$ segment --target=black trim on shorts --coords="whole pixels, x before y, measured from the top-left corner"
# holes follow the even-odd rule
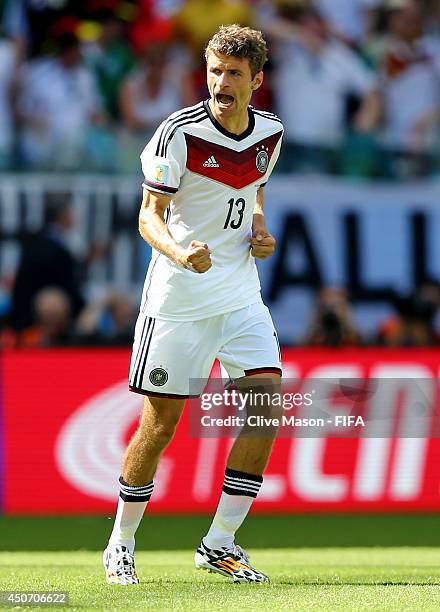
[[[259,367],[261,368],[256,368],[245,370],[244,371],[245,376],[251,376],[255,374],[262,373],[269,373],[278,374],[282,377],[282,372],[281,368],[273,367]]]
[[[185,395],[154,392],[129,385],[129,391],[143,395],[155,397],[161,397],[171,399],[189,399],[196,398],[200,397],[200,394],[194,395]]]

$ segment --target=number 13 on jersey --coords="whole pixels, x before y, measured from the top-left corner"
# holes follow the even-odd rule
[[[228,202],[229,207],[227,215],[223,229],[227,229],[229,227],[233,229],[238,229],[242,224],[245,207],[246,204],[244,198],[236,198],[238,199],[231,198]]]

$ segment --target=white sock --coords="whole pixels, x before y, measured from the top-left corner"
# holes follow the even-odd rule
[[[260,488],[263,480],[262,476],[258,476],[226,468],[225,477],[222,494],[213,521],[207,534],[203,539],[204,544],[209,548],[214,549],[225,548],[232,548],[236,532],[245,519]]]
[[[132,555],[135,548],[135,533],[140,523],[153,490],[153,481],[144,486],[136,487],[129,486],[122,478],[119,479],[120,489],[117,512],[113,529],[109,541],[109,545],[119,545],[126,546]]]

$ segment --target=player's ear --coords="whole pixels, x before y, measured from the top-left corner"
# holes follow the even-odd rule
[[[258,89],[262,84],[264,79],[264,75],[262,71],[259,71],[255,76],[252,82],[252,90],[254,91]]]

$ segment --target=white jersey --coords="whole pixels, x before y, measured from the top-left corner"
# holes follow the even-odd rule
[[[187,248],[193,239],[208,244],[211,251],[212,266],[206,273],[198,274],[178,265],[164,255],[154,250],[144,285],[141,311],[154,318],[181,321],[194,321],[236,310],[261,300],[260,287],[255,261],[251,254],[249,241],[252,231],[252,219],[258,188],[266,183],[272,171],[279,154],[283,129],[281,122],[275,115],[249,107],[249,126],[240,136],[230,133],[217,122],[206,101],[174,113],[162,123],[141,154],[142,169],[145,177],[143,187],[151,191],[169,195],[173,198],[166,212],[165,219],[171,234],[180,246]]]

